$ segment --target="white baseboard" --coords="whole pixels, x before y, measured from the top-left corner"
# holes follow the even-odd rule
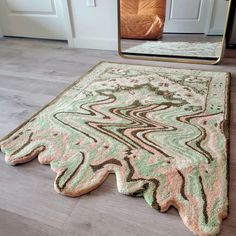
[[[118,40],[114,39],[95,38],[74,38],[71,40],[71,44],[69,41],[69,45],[70,47],[79,48],[96,49],[105,50],[113,50],[117,51],[118,49]]]

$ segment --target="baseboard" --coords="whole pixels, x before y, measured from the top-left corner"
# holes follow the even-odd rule
[[[118,40],[114,39],[95,38],[94,38],[73,38],[69,46],[76,48],[82,48],[93,49],[110,50],[118,50]]]

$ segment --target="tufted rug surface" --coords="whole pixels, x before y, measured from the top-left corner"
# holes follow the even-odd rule
[[[228,107],[229,73],[165,68],[160,67],[102,62],[96,66],[62,93],[49,104],[27,121],[0,141],[1,151],[5,153],[6,162],[11,165],[25,163],[37,157],[40,163],[49,164],[56,175],[54,187],[57,192],[70,196],[79,196],[93,190],[101,185],[110,173],[115,173],[119,193],[135,196],[143,196],[146,202],[152,207],[162,212],[167,211],[170,206],[174,206],[178,211],[184,223],[189,229],[200,236],[215,235],[219,232],[222,220],[227,217],[228,203],[227,191],[228,185],[227,175]]]

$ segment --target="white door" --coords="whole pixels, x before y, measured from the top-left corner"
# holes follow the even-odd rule
[[[63,11],[61,0],[0,0],[0,25],[2,30],[2,34],[6,36],[16,36],[36,38],[67,40],[66,34],[64,22]]]
[[[212,11],[213,5],[211,0],[167,0],[166,11],[166,16],[164,32],[167,33],[205,33],[207,24],[209,28],[210,15]],[[226,0],[221,0],[224,1]]]

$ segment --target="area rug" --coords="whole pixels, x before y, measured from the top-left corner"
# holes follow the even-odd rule
[[[162,212],[166,212],[170,206],[174,206],[178,211],[183,221],[190,230],[199,235],[214,235],[219,232],[221,224],[223,218],[227,217],[228,202],[227,193],[227,117],[228,109],[227,105],[228,95],[229,74],[220,72],[210,72],[194,70],[173,69],[149,66],[121,64],[108,62],[104,62],[99,64],[78,81],[71,86],[48,105],[1,141],[0,146],[8,164],[13,165],[27,162],[37,157],[40,163],[51,165],[52,170],[56,172],[55,191],[70,196],[79,196],[93,190],[103,183],[110,173],[115,173],[119,193],[135,196],[143,196],[146,202],[152,207]]]
[[[146,41],[146,42],[139,45],[128,48],[123,52],[128,53],[148,54],[152,55],[173,56],[195,57],[206,58],[218,58],[221,56],[222,44],[221,42],[174,42],[154,41]]]

